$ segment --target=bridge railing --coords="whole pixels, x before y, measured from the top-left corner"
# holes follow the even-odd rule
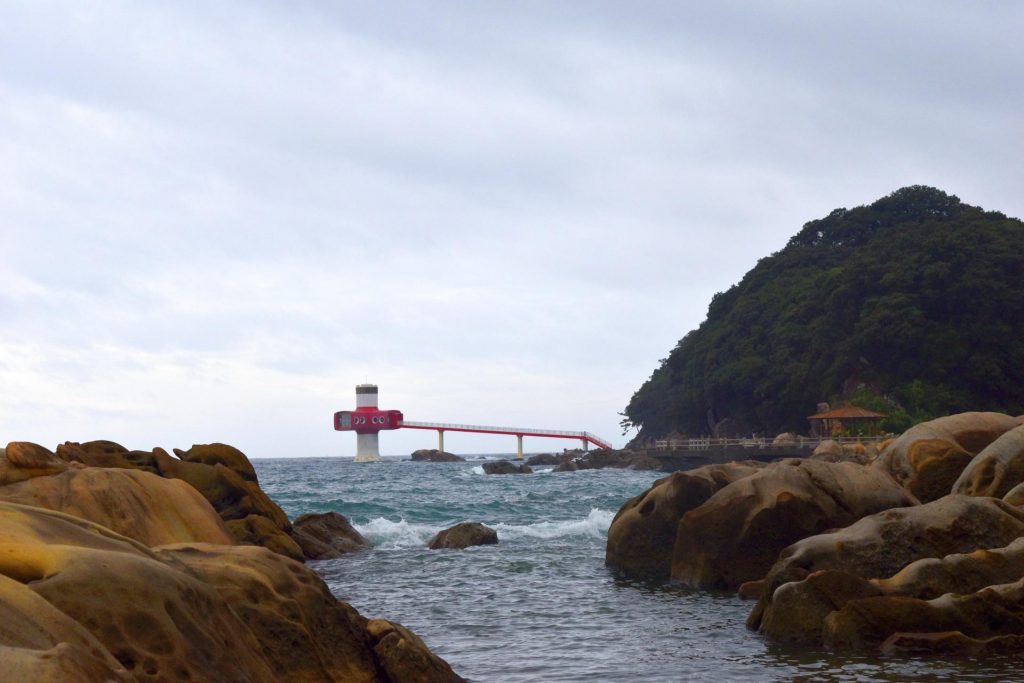
[[[654,445],[655,450],[705,450],[722,447],[738,447],[755,449],[795,447],[806,448],[817,447],[822,441],[830,440],[843,444],[852,444],[859,443],[864,444],[880,442],[890,437],[884,435],[871,437],[850,437],[846,436],[830,437],[797,437],[775,443],[773,439],[755,437],[741,438],[713,438],[707,437],[655,440]]]

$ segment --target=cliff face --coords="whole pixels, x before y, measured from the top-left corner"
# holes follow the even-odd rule
[[[820,401],[853,398],[859,404],[890,416],[885,428],[898,432],[923,419],[968,410],[994,410],[1016,414],[1024,412],[1024,338],[1014,332],[1014,321],[1024,320],[1024,222],[968,205],[936,189],[916,186],[900,190],[868,206],[835,210],[825,218],[807,223],[781,251],[761,260],[738,284],[712,298],[705,322],[685,336],[634,395],[625,410],[624,426],[640,428],[643,437],[657,437],[674,431],[689,434],[807,431],[806,418]]]
[[[335,598],[317,574],[294,559],[287,517],[259,489],[250,463],[240,451],[221,445],[192,447],[179,461],[165,452],[130,452],[113,444],[64,444],[59,456],[35,444],[15,442],[0,450],[0,670],[5,680],[45,682],[169,681],[271,683],[284,680],[304,683],[367,682],[453,682],[462,680],[416,636],[399,625],[382,620],[369,621]],[[265,519],[265,535],[249,535],[232,520]],[[114,467],[85,464],[87,459]]]

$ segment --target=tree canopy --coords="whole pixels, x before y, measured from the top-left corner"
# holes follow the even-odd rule
[[[890,416],[883,426],[897,431],[918,420],[966,410],[993,410],[1018,414],[1024,412],[1024,222],[962,203],[957,197],[929,187],[911,185],[867,206],[835,210],[824,218],[806,223],[781,251],[760,260],[737,285],[712,297],[704,323],[684,336],[632,398],[624,413],[623,427],[640,427],[642,436],[659,436],[674,431],[690,435],[709,434],[727,424],[733,433],[807,431],[807,420],[819,402],[850,400]]]

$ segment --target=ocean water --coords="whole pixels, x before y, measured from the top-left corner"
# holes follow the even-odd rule
[[[480,458],[462,463],[420,463],[397,459],[362,465],[343,458],[305,458],[253,460],[263,489],[293,518],[305,512],[336,511],[346,516],[374,544],[371,550],[333,560],[310,563],[338,596],[366,615],[400,622],[416,632],[461,675],[476,683],[685,681],[1024,681],[1020,657],[921,658],[850,655],[780,646],[746,630],[743,623],[752,605],[733,596],[618,578],[603,562],[607,529],[617,509],[663,473],[605,470],[554,473],[545,467],[530,475],[484,475]],[[500,544],[460,550],[427,551],[425,544],[435,532],[462,521],[479,521],[497,530]]]

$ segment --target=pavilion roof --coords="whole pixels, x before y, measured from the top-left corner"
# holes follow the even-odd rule
[[[853,405],[848,405],[824,412],[809,416],[807,419],[811,420],[816,419],[878,419],[886,417],[886,415],[875,412]]]

